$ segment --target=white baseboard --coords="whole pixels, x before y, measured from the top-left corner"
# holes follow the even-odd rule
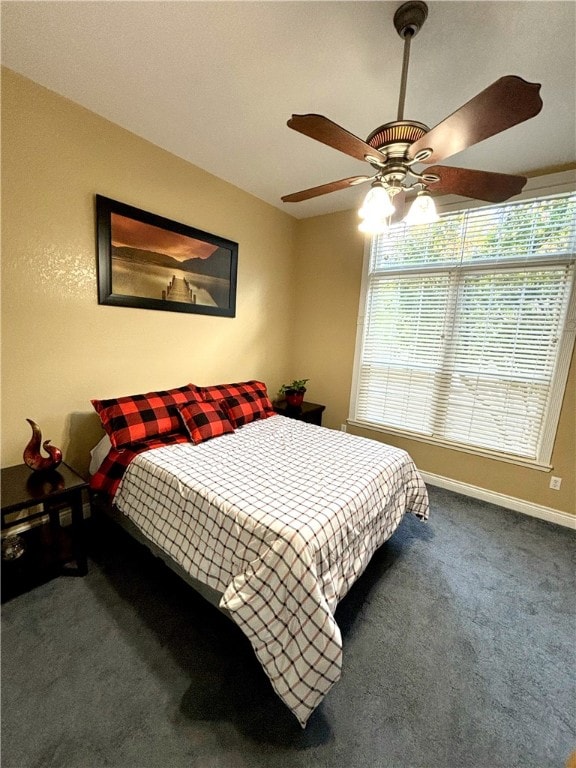
[[[435,474],[421,471],[420,473],[425,482],[431,485],[436,486],[491,503],[531,516],[576,530],[576,516],[562,511],[536,504],[517,498],[458,481]]]

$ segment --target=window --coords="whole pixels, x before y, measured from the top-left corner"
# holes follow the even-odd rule
[[[573,294],[576,227],[576,195],[572,194],[446,213],[437,224],[414,227],[399,225],[372,239],[363,289],[350,420],[362,426],[397,432],[467,450],[541,465],[549,462],[573,344]]]

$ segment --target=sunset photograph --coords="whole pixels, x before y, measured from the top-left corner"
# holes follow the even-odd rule
[[[112,200],[97,196],[101,280],[100,303],[175,311],[234,316],[237,244]]]

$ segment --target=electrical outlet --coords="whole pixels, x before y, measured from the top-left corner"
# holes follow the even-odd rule
[[[341,431],[346,432],[347,432],[347,425],[346,423],[342,423],[340,429]]]
[[[560,490],[562,480],[561,478],[552,476],[550,479],[549,487],[554,490]]]

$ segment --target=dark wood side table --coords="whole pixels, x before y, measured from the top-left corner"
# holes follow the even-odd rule
[[[300,407],[294,408],[288,405],[284,399],[273,403],[274,408],[277,413],[287,417],[314,424],[321,426],[322,418],[322,414],[325,409],[324,405],[304,401]]]
[[[44,538],[51,552],[41,551],[42,564],[56,567],[58,573],[83,576],[87,573],[87,558],[84,531],[83,498],[88,486],[87,482],[63,462],[57,469],[43,472],[34,472],[24,464],[1,469],[1,522],[3,545],[3,567],[8,568],[26,558],[26,539],[28,531],[21,534],[25,549],[21,556],[9,558],[18,553],[19,547],[5,546],[11,542],[10,531],[34,523],[43,518],[48,518],[41,527],[49,530]],[[72,522],[68,536],[61,524],[61,511],[70,509]]]

